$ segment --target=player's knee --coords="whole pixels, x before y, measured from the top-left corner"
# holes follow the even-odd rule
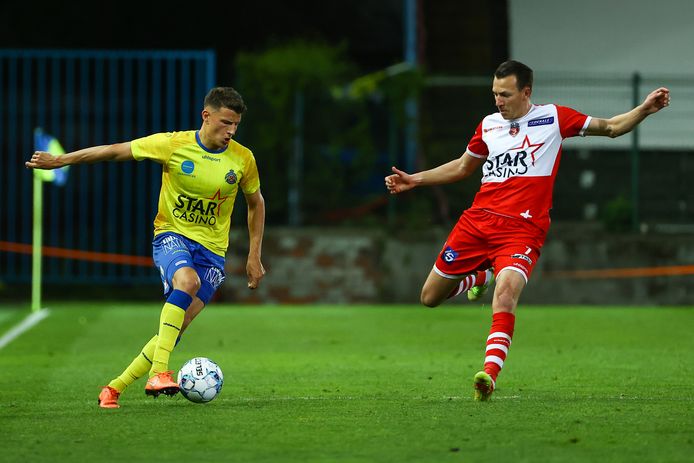
[[[512,312],[516,309],[517,301],[513,294],[513,291],[501,289],[496,295],[496,300],[495,309],[506,312]]]
[[[192,296],[195,296],[201,287],[201,283],[199,278],[196,274],[191,276],[186,276],[174,280],[174,288],[183,291]]]
[[[420,297],[420,302],[425,306],[431,308],[437,307],[441,303],[441,299],[437,297],[431,291],[427,291],[426,288],[423,288]]]

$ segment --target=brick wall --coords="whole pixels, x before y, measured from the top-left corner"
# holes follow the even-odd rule
[[[420,289],[448,232],[444,229],[398,236],[392,236],[383,231],[331,229],[309,229],[271,228],[266,231],[263,250],[263,262],[268,272],[259,289],[250,292],[246,287],[245,266],[247,250],[247,236],[241,233],[232,236],[227,265],[227,280],[220,290],[220,300],[250,303],[418,303]],[[586,279],[563,276],[560,272],[573,270],[694,265],[694,239],[688,235],[622,235],[606,234],[595,228],[554,224],[530,282],[523,294],[521,303],[546,304],[624,304],[637,305],[694,304],[694,277],[690,275],[624,278],[600,278]],[[454,302],[463,303],[464,297]]]

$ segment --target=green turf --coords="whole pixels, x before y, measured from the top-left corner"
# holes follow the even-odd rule
[[[122,395],[120,410],[100,410],[95,400],[101,385],[120,372],[157,328],[158,305],[97,304],[53,305],[51,316],[0,351],[0,460],[4,462],[120,461],[357,462],[686,462],[694,452],[694,310],[671,308],[520,308],[513,345],[491,403],[473,402],[472,377],[481,366],[490,317],[488,310],[475,305],[433,310],[415,307],[236,307],[212,305],[198,318],[172,356],[173,367],[194,356],[208,356],[221,365],[227,379],[221,396],[209,404],[192,404],[181,397],[152,399],[144,396],[142,380]]]

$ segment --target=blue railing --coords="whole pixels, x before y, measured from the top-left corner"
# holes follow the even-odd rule
[[[126,141],[156,132],[195,129],[200,123],[198,113],[207,90],[215,84],[215,55],[212,51],[0,50],[0,148],[4,165],[0,172],[0,191],[5,209],[0,220],[0,242],[20,244],[31,244],[32,175],[23,165],[33,151],[33,129],[39,127],[58,138],[67,152],[90,146]],[[157,209],[157,201],[161,178],[161,167],[153,162],[136,163],[109,163],[72,167],[66,186],[60,187],[46,183],[44,193],[44,246],[85,251],[142,256],[151,255],[152,222]],[[44,281],[48,283],[137,283],[157,280],[157,274],[151,267],[118,265],[86,260],[45,257],[44,262]],[[31,256],[15,251],[0,250],[0,283],[29,283],[31,276]]]

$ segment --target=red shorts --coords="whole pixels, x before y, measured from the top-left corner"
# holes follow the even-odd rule
[[[449,236],[434,265],[436,273],[446,278],[458,279],[467,274],[493,267],[497,276],[502,270],[509,269],[521,273],[527,282],[540,255],[540,251],[547,233],[538,227],[523,220],[499,215],[480,209],[468,209],[461,216]]]

